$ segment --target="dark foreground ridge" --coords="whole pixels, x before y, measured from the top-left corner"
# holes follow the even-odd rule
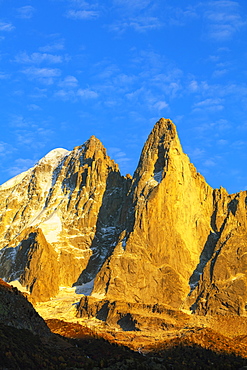
[[[0,281],[0,369],[78,369],[160,369],[239,369],[247,364],[246,356],[247,350],[247,336],[231,340],[207,329],[195,329],[188,332],[186,336],[181,336],[165,342],[160,342],[145,349],[145,353],[140,347],[138,351],[133,351],[125,346],[119,344],[106,334],[99,334],[81,325],[69,323],[58,320],[49,320],[45,323],[22,294],[4,282]],[[131,332],[126,332],[126,336],[131,338]],[[8,325],[3,323],[8,321]]]
[[[150,352],[144,355],[135,352],[125,347],[108,343],[105,339],[95,338],[95,334],[88,333],[87,330],[71,328],[72,331],[76,332],[77,339],[69,339],[54,334],[48,339],[43,337],[35,336],[31,331],[24,329],[20,329],[0,324],[0,369],[92,369],[147,369],[145,370],[153,369],[203,369],[240,369],[247,364],[247,360],[234,353],[227,353],[223,349],[226,344],[221,337],[215,335],[207,335],[207,345],[220,346],[215,350],[205,347],[204,332],[199,339],[192,336],[161,345],[154,348],[150,348]],[[64,326],[68,330],[68,323],[54,323],[50,322],[49,325],[58,327]]]

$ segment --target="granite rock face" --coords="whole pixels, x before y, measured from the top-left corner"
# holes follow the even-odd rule
[[[117,164],[107,156],[105,148],[97,138],[91,137],[84,145],[77,147],[71,152],[60,149],[56,149],[43,158],[33,168],[0,186],[0,197],[1,201],[0,210],[0,276],[9,282],[18,279],[31,293],[33,300],[44,301],[57,293],[59,286],[70,286],[76,283],[85,283],[93,279],[105,260],[111,253],[115,245],[118,235],[121,231],[121,208],[129,186],[130,180],[121,176]]]
[[[208,261],[205,266],[198,285],[195,290],[188,299],[188,302],[192,303],[191,309],[200,314],[215,314],[215,313],[236,315],[246,315],[247,305],[247,192],[242,192],[229,196],[223,188],[214,192],[218,207],[215,211],[215,217],[213,217],[215,233],[215,246],[211,257]]]
[[[107,156],[105,149],[99,140],[93,136],[83,145],[70,152],[60,149],[56,149],[43,158],[33,168],[0,186],[0,276],[7,281],[18,280],[30,293],[34,301],[44,301],[56,294],[60,286],[69,286],[90,283],[93,287],[91,294],[94,298],[111,302],[117,301],[148,305],[165,304],[176,309],[185,308],[204,315],[217,313],[245,315],[247,302],[246,283],[247,227],[247,192],[229,195],[224,188],[212,189],[198,172],[183,151],[174,125],[170,120],[160,119],[155,125],[145,144],[133,178],[121,176],[117,164]]]
[[[174,307],[179,307],[190,291],[189,280],[198,263],[198,259],[207,241],[211,228],[210,222],[213,211],[212,200],[213,189],[207,185],[204,179],[196,170],[182,150],[174,124],[169,120],[161,120],[156,124],[143,149],[137,169],[134,175],[130,192],[132,199],[132,227],[130,231],[127,230],[123,240],[119,242],[112,255],[106,262],[96,278],[93,292],[100,296],[105,295],[113,299],[150,303],[163,302]]]

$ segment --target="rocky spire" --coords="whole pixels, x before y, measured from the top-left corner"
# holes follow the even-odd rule
[[[203,249],[211,229],[212,199],[212,190],[190,162],[188,157],[183,153],[174,124],[169,120],[161,119],[155,125],[144,146],[138,166],[133,178],[131,193],[131,215],[128,219],[132,224],[123,240],[97,276],[94,289],[95,294],[105,294],[110,297],[119,297],[124,300],[151,302],[156,303],[160,301],[178,307],[186,297],[190,290],[189,279],[198,264],[198,257]]]

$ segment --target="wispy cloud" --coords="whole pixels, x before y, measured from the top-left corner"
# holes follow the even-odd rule
[[[90,99],[95,99],[99,96],[97,92],[91,89],[87,88],[85,89],[80,88],[78,89],[61,89],[55,92],[54,96],[61,99],[67,101],[69,100],[73,102],[79,101],[77,100],[79,99],[85,100]]]
[[[61,82],[60,80],[59,86],[66,88],[76,88],[78,85],[78,81],[76,77],[69,75],[70,76],[66,76]]]
[[[192,161],[198,159],[202,158],[205,154],[205,150],[201,148],[195,147],[197,148],[192,148],[188,147],[187,146],[186,151],[191,158],[192,158]]]
[[[15,151],[14,147],[10,144],[2,141],[0,141],[0,156],[3,157],[4,157],[14,152]]]
[[[94,99],[98,97],[98,93],[90,89],[80,89],[77,91],[77,95],[82,98],[85,99]]]
[[[56,77],[59,77],[61,74],[61,70],[56,68],[41,68],[32,67],[22,70],[22,71],[28,78],[32,80],[34,79],[44,84],[50,85],[54,83]]]
[[[90,2],[83,0],[68,0],[68,2],[70,5],[76,7],[74,8],[79,8],[88,9],[97,8],[99,6],[97,2],[95,2],[92,0],[90,0]]]
[[[203,162],[203,165],[206,167],[212,167],[216,166],[217,163],[216,162],[214,158],[209,158]]]
[[[219,111],[224,109],[223,100],[218,98],[212,99],[214,98],[208,98],[206,99],[201,101],[194,104],[194,111],[208,110],[213,111]]]
[[[135,31],[140,32],[144,32],[149,30],[156,29],[162,27],[162,24],[158,18],[153,16],[140,16],[138,17],[132,18],[120,21],[114,23],[109,27],[111,31],[115,31],[119,33],[123,33],[124,32],[129,28],[133,28]]]
[[[181,79],[184,73],[177,67],[172,65],[162,56],[156,53],[143,51],[137,53],[133,49],[133,57],[130,62],[131,68],[131,74],[123,73],[121,66],[117,66],[109,61],[95,64],[92,72],[94,77],[96,90],[99,94],[99,98],[104,96],[104,99],[99,100],[99,103],[108,107],[118,107],[125,110],[137,109],[144,106],[149,110],[156,114],[162,111],[170,111],[170,101],[177,97],[183,90]]]
[[[227,74],[229,71],[228,69],[216,69],[213,73],[212,77],[217,78],[218,78]]]
[[[0,80],[2,80],[10,78],[10,75],[6,73],[2,72],[0,72]]]
[[[218,145],[223,146],[228,145],[228,140],[224,139],[219,139],[217,142]]]
[[[39,111],[43,109],[38,105],[36,104],[29,104],[27,107],[29,111]]]
[[[36,86],[34,89],[33,93],[30,94],[31,99],[32,98],[39,99],[43,98],[47,98],[47,89],[45,88],[40,88]]]
[[[36,160],[32,159],[23,158],[19,158],[15,160],[13,165],[7,170],[8,174],[12,177],[17,175],[33,167],[36,162]]]
[[[100,14],[99,11],[91,10],[69,10],[66,14],[67,17],[72,19],[87,20],[93,20],[98,18]]]
[[[240,140],[236,140],[238,141],[235,141],[230,145],[232,149],[233,148],[235,150],[245,150],[247,142],[246,144],[246,141]]]
[[[51,129],[43,127],[39,127],[38,125],[34,124],[32,124],[30,128],[18,130],[16,131],[15,132],[16,139],[19,145],[26,146],[30,148],[40,148],[44,147],[49,140],[50,140],[54,133]]]
[[[204,13],[204,17],[207,22],[207,28],[208,36],[212,39],[216,41],[225,41],[231,39],[236,32],[243,26],[247,24],[243,18],[241,12],[241,8],[239,2],[235,1],[227,0],[219,0],[215,1],[210,1],[206,4],[206,8]]]
[[[188,89],[190,92],[194,92],[193,93],[198,91],[199,87],[198,81],[197,81],[195,79],[191,80],[188,84]]]
[[[57,40],[56,40],[38,49],[42,52],[55,52],[61,50],[63,50],[65,46],[64,45],[64,40],[63,39]]]
[[[151,2],[151,0],[138,0],[134,1],[130,0],[113,0],[113,4],[122,8],[126,8],[129,11],[139,11],[145,9]]]
[[[24,19],[30,19],[32,18],[35,11],[35,8],[29,5],[25,6],[24,6],[17,9],[18,17]]]
[[[164,109],[169,107],[169,106],[166,101],[164,101],[160,100],[162,101],[157,101],[154,105],[154,109],[158,110],[159,111],[163,110]]]
[[[53,64],[62,63],[63,61],[63,57],[60,55],[55,55],[46,53],[42,53],[36,52],[29,55],[25,52],[21,52],[16,56],[15,61],[19,63],[26,64],[40,64],[44,62],[48,63],[49,64]]]
[[[196,130],[201,133],[205,133],[205,134],[209,139],[211,136],[210,132],[216,135],[217,135],[220,133],[225,132],[230,129],[232,128],[231,123],[227,120],[222,118],[214,121],[207,121],[203,123],[202,123],[196,127]]]
[[[25,128],[30,126],[33,124],[30,121],[23,117],[25,116],[21,115],[13,115],[10,120],[10,125],[11,127],[20,128]]]
[[[137,32],[142,33],[161,28],[164,24],[161,22],[160,13],[156,11],[160,6],[149,0],[139,0],[135,1],[125,0],[113,0],[113,7],[111,10],[114,14],[114,21],[108,25],[109,30],[115,32],[120,35],[127,31],[129,28]]]
[[[176,26],[183,26],[195,19],[199,18],[199,15],[197,11],[196,7],[189,6],[184,9],[176,7],[168,7],[167,9],[167,13],[166,18],[169,25]]]
[[[69,8],[65,14],[66,17],[69,18],[77,20],[93,20],[98,19],[100,15],[99,4],[92,1],[89,2],[81,0],[70,0],[69,2],[70,10]]]
[[[11,31],[15,28],[12,24],[12,23],[1,22],[0,20],[0,31],[5,31],[7,32]]]
[[[121,148],[117,147],[112,147],[108,148],[108,153],[110,157],[114,159],[116,163],[120,166],[123,173],[126,173],[126,169],[128,164],[132,159],[126,155],[126,154]]]

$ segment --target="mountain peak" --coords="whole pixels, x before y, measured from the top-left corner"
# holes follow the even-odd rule
[[[142,177],[145,184],[148,178],[152,177],[158,179],[158,183],[163,178],[167,165],[169,157],[174,153],[182,153],[182,149],[177,133],[176,128],[172,121],[168,119],[161,118],[154,126],[143,148],[138,166],[134,177],[138,178]]]
[[[41,161],[30,170],[5,184],[0,193],[0,276],[8,281],[19,280],[30,292],[31,299],[42,301],[54,295],[61,287],[85,284],[84,288],[96,297],[133,302],[167,304],[175,308],[183,306],[200,313],[227,312],[246,315],[247,292],[246,255],[247,236],[246,231],[246,193],[230,195],[223,189],[214,191],[198,173],[181,147],[175,126],[170,119],[161,118],[154,126],[143,148],[139,164],[133,179],[121,176],[116,163],[107,155],[106,150],[100,140],[93,136],[84,144],[69,152],[64,149],[56,149],[47,154]]]
[[[63,148],[56,148],[47,153],[45,156],[38,161],[38,164],[52,163],[55,167],[59,161],[71,152]]]
[[[174,123],[169,119],[166,119],[162,117],[162,118],[159,119],[154,126],[152,131],[151,132],[149,136],[153,135],[156,133],[161,136],[170,131],[171,132],[175,134],[176,132],[176,127]]]
[[[176,127],[173,122],[169,119],[166,119],[162,118],[158,121],[157,121],[152,130],[143,148],[147,151],[151,150],[163,143],[169,144],[176,139],[179,143]]]

